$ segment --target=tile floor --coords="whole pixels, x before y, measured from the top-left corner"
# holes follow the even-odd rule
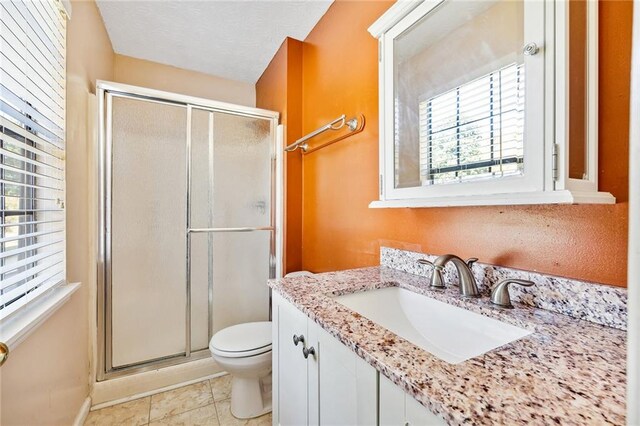
[[[107,426],[116,425],[137,426],[141,425],[202,426],[267,426],[272,424],[272,417],[270,413],[258,418],[247,420],[241,420],[234,417],[230,411],[230,376],[226,375],[154,395],[90,412],[85,422],[85,426]]]

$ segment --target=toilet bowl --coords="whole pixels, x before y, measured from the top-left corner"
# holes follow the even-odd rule
[[[272,380],[271,376],[272,366],[272,322],[267,321],[237,324],[219,331],[212,337],[209,346],[212,357],[221,367],[231,375],[231,412],[236,418],[247,419],[260,416],[272,411],[272,401],[271,390]],[[315,275],[308,271],[298,271],[287,274],[285,277]]]
[[[212,356],[221,367],[231,375],[231,412],[236,418],[246,419],[260,416],[271,411],[272,406],[271,401],[272,337],[271,322],[253,322],[235,325],[221,330],[212,337],[209,347]]]

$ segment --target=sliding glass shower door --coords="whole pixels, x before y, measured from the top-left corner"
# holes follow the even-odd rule
[[[273,211],[274,163],[272,159],[274,134],[273,123],[267,120],[226,114],[198,108],[190,108],[191,132],[190,221],[189,225],[192,323],[205,326],[192,327],[191,350],[206,349],[211,336],[221,329],[237,323],[268,320],[269,292],[263,285],[272,273],[273,255]]]
[[[100,379],[208,356],[208,343],[214,333],[225,327],[242,322],[267,320],[269,316],[269,293],[265,283],[268,278],[275,276],[276,253],[275,210],[275,129],[278,114],[242,107],[235,110],[227,104],[189,102],[179,96],[141,89],[142,94],[110,90],[111,82],[101,89],[103,129],[101,140],[101,219],[99,301]]]
[[[112,135],[111,152],[111,272],[110,286],[111,352],[111,364],[114,369],[150,360],[173,356],[184,352],[186,304],[186,151],[185,146],[187,123],[186,108],[178,106],[123,97],[111,97],[107,99],[112,111],[111,128]]]

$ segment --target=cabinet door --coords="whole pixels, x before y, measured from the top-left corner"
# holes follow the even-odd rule
[[[434,414],[409,395],[406,395],[405,409],[406,413],[406,426],[427,426],[446,425],[446,422],[440,417]]]
[[[274,389],[277,393],[276,411],[277,424],[299,426],[308,424],[308,385],[307,362],[302,353],[304,343],[294,344],[293,335],[307,339],[307,317],[281,298],[274,295],[274,318],[277,314],[277,320],[275,325],[277,334],[274,338],[277,343],[277,350],[274,354],[274,375],[276,379]]]
[[[379,406],[380,426],[392,426],[405,425],[405,393],[401,388],[397,386],[387,378],[380,374],[379,379]]]
[[[376,378],[377,374],[374,368],[369,365],[336,339],[309,320],[308,329],[310,339],[309,344],[314,347],[316,353],[315,357],[309,357],[309,424],[332,425],[377,425],[377,393]]]
[[[396,385],[384,376],[380,375],[379,399],[380,419],[379,426],[395,426],[399,425],[410,426],[427,426],[444,425],[446,424],[442,418],[432,413],[426,408]]]

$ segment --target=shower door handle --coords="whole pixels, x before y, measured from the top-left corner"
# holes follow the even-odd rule
[[[276,228],[269,226],[263,227],[240,227],[218,228],[190,228],[186,231],[189,233],[215,233],[238,232],[242,232],[265,231],[274,231]]]

